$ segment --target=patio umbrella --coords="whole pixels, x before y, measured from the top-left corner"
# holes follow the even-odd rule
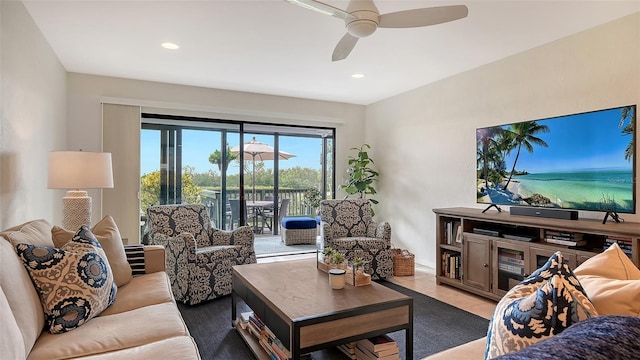
[[[252,140],[244,144],[244,157],[246,161],[250,156],[253,163],[252,168],[253,199],[255,202],[255,161],[274,160],[275,149],[269,145],[264,143],[258,142],[254,136]],[[295,155],[282,151],[279,151],[278,158],[284,160],[295,157]],[[237,155],[240,153],[238,145],[231,148],[231,153]]]

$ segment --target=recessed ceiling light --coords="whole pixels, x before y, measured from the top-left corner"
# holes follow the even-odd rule
[[[166,49],[174,50],[179,49],[179,46],[177,44],[169,42],[165,42],[161,44],[162,47]]]
[[[355,73],[351,75],[353,79],[354,78],[357,79],[364,78],[365,76],[364,74],[360,73]]]

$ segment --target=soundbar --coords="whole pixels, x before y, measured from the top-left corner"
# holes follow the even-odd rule
[[[510,215],[517,215],[538,217],[571,220],[578,220],[578,211],[576,210],[561,209],[547,208],[527,207],[519,206],[512,206],[510,209]]]

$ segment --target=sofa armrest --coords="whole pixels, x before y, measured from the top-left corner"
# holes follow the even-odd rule
[[[421,360],[442,360],[457,359],[480,360],[484,359],[485,348],[486,344],[486,337],[485,337],[451,348],[429,356]]]
[[[166,268],[165,263],[165,251],[164,246],[158,245],[150,245],[135,244],[131,245],[125,245],[124,248],[127,259],[127,261],[131,267],[133,275],[138,275],[156,272],[165,271]]]
[[[149,245],[144,247],[145,273],[164,272],[166,269],[166,263],[165,259],[166,255],[165,248],[160,245]]]

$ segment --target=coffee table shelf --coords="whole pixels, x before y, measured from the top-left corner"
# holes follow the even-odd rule
[[[329,285],[327,274],[317,269],[315,259],[279,262],[233,266],[232,320],[236,318],[238,300],[242,299],[290,351],[292,359],[300,359],[302,354],[336,346],[340,344],[400,330],[405,330],[405,343],[406,359],[411,360],[413,356],[413,299],[377,283],[366,286],[356,287],[349,285],[340,290],[332,290]],[[260,345],[255,341],[259,348],[256,355],[264,352]]]

